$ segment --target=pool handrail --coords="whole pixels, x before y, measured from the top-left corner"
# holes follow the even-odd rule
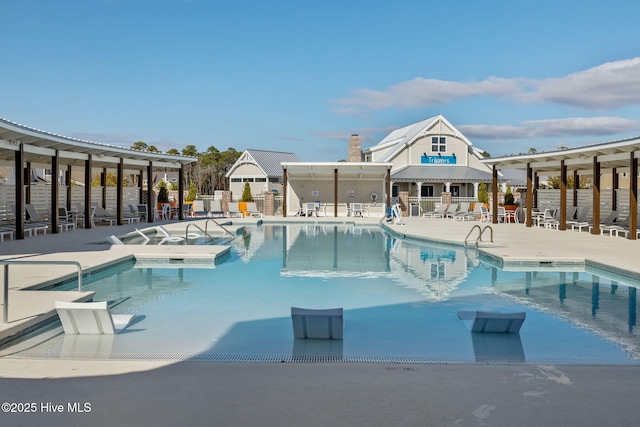
[[[14,264],[43,265],[75,265],[78,269],[78,292],[82,292],[82,267],[80,263],[76,261],[62,261],[64,260],[56,261],[32,260],[0,260],[0,265],[4,265],[4,280],[3,299],[4,303],[3,308],[3,318],[2,323],[4,324],[8,323],[9,287],[9,265]]]
[[[213,222],[217,226],[226,232],[230,235],[231,235],[234,240],[238,235],[233,233],[215,220],[213,219],[207,219],[207,220],[205,223],[205,233],[207,233],[208,224],[209,222]]]

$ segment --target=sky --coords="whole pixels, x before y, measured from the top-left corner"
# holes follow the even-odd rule
[[[526,152],[531,148],[542,151],[606,142],[640,135],[640,3],[636,0],[583,1],[545,0],[532,1],[462,0],[453,1],[303,0],[259,1],[169,0],[0,0],[0,117],[38,129],[85,140],[127,147],[140,140],[163,151],[195,145],[201,153],[210,147],[294,152],[303,161],[335,161],[347,158],[349,135],[361,135],[363,149],[374,145],[395,129],[441,114],[478,147],[495,157]]]

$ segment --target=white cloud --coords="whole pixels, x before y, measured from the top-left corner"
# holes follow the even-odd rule
[[[504,99],[513,99],[523,103],[545,103],[600,110],[610,109],[633,105],[640,105],[640,57],[636,58],[606,63],[587,70],[569,74],[560,78],[538,79],[489,77],[484,80],[476,82],[459,82],[433,79],[417,78],[393,85],[384,90],[378,90],[363,88],[354,90],[349,97],[333,100],[334,112],[343,115],[362,115],[364,110],[395,108],[419,108],[446,104],[461,99],[473,96],[486,96]]]
[[[570,74],[561,78],[538,80],[527,80],[528,90],[515,95],[517,99],[523,102],[561,104],[575,107],[602,110],[640,104],[640,57],[607,63],[586,70]]]
[[[640,120],[635,120],[624,118],[599,116],[601,117],[583,117],[556,119],[529,121],[524,122],[519,126],[464,125],[457,126],[459,130],[472,139],[516,139],[538,137],[575,137],[599,135],[616,135],[640,130]]]

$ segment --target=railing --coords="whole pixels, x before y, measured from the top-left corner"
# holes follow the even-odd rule
[[[237,236],[237,234],[235,234],[230,231],[223,226],[215,220],[213,219],[207,219],[206,223],[205,224],[205,234],[209,234],[207,232],[209,222],[213,222],[217,226],[223,230],[227,233],[232,236],[232,239],[235,239]]]
[[[478,236],[475,241],[475,243],[476,249],[479,245],[479,242],[482,242],[482,237],[484,232],[488,229],[489,229],[490,233],[490,242],[493,243],[493,231],[492,227],[488,225],[483,228],[482,228],[478,224],[474,225],[465,238],[464,243],[465,247],[467,247],[467,242],[469,238],[476,228],[477,228],[479,232]]]
[[[8,323],[9,289],[9,265],[14,264],[37,265],[75,265],[78,269],[78,292],[82,292],[82,267],[80,263],[76,261],[46,261],[24,260],[6,260],[0,261],[0,265],[4,265],[4,284],[3,299],[4,303],[3,308],[3,322],[4,324]]]
[[[432,212],[434,209],[436,204],[441,203],[441,197],[423,197],[419,198],[416,196],[410,196],[409,199],[409,205],[420,205],[420,213],[428,212]],[[473,197],[453,197],[451,204],[457,204],[465,202],[469,202],[471,204],[477,202],[477,199]]]

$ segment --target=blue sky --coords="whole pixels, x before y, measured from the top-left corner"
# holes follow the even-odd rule
[[[349,135],[361,134],[364,148],[379,142],[389,131],[441,113],[476,145],[495,156],[525,152],[532,146],[539,151],[596,143],[640,135],[640,32],[637,21],[640,11],[639,1],[483,1],[338,1],[86,0],[0,0],[2,63],[0,67],[0,117],[62,135],[127,147],[139,140],[163,150],[194,144],[202,152],[212,145],[221,150],[232,147],[240,151],[249,148],[294,152],[304,161],[334,161],[346,158]]]

